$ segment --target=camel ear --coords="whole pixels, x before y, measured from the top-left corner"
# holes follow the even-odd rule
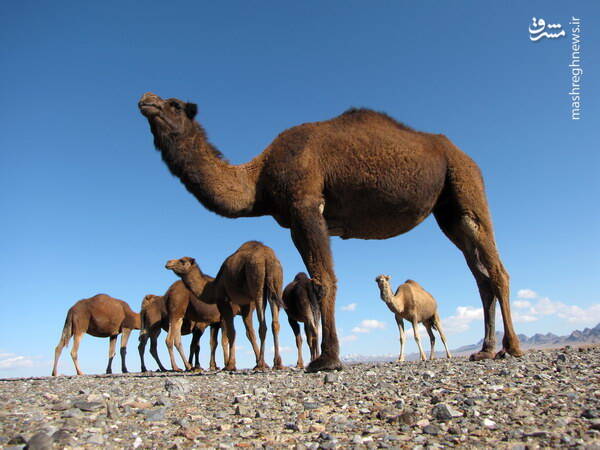
[[[194,258],[190,257],[189,260],[190,264],[194,265],[196,262]]]
[[[194,119],[198,111],[197,106],[195,103],[186,103],[185,108],[185,112],[188,118],[190,119]]]

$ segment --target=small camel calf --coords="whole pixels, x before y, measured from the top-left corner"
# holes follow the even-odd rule
[[[109,356],[106,374],[112,373],[111,365],[115,354],[115,346],[118,335],[122,334],[120,351],[123,373],[128,373],[125,362],[127,341],[133,329],[140,329],[140,315],[131,310],[127,303],[104,294],[99,294],[79,301],[69,309],[60,340],[55,350],[55,357],[52,375],[56,377],[58,361],[62,350],[73,335],[74,339],[71,355],[78,375],[82,375],[77,356],[81,339],[85,333],[98,337],[110,337]]]
[[[304,368],[302,352],[302,338],[299,323],[303,323],[307,341],[311,354],[311,362],[319,357],[318,332],[318,325],[321,319],[320,306],[314,288],[313,282],[304,272],[300,272],[295,277],[293,281],[286,286],[283,292],[283,305],[288,317],[288,321],[293,331],[295,336],[298,354],[297,367]]]
[[[404,347],[405,339],[403,318],[410,321],[412,325],[415,339],[419,349],[421,360],[426,360],[426,356],[421,345],[418,329],[418,324],[423,323],[430,338],[431,346],[430,359],[434,359],[434,352],[435,338],[431,328],[435,328],[439,333],[446,351],[447,358],[451,357],[441,325],[441,321],[437,312],[437,304],[433,296],[426,291],[416,282],[412,280],[408,280],[397,288],[395,295],[392,292],[389,281],[392,277],[384,275],[379,275],[375,280],[379,286],[381,298],[395,315],[400,334],[400,353],[398,361],[404,361]]]
[[[144,358],[146,343],[150,338],[150,352],[159,367],[159,371],[167,371],[160,361],[157,349],[157,340],[161,330],[169,331],[169,321],[164,296],[146,295],[143,300],[140,312],[141,320],[141,325],[138,348],[141,362],[141,372],[147,372]],[[197,323],[184,319],[182,326],[182,335],[186,335],[192,333],[192,338],[190,346],[189,364],[199,369],[199,354],[200,348],[199,344],[200,338],[204,329],[200,330]]]

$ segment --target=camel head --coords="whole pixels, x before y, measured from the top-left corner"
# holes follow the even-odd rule
[[[383,275],[380,275],[375,278],[375,280],[376,282],[380,288],[384,286],[388,283],[391,278],[390,276],[381,274]]]
[[[163,99],[152,93],[148,92],[143,95],[138,103],[139,110],[148,120],[155,139],[155,143],[156,147],[161,148],[167,143],[179,137],[185,137],[191,134],[195,131],[194,118],[197,113],[197,105],[193,103],[188,103],[175,98]]]
[[[166,263],[165,267],[169,270],[171,270],[179,276],[181,276],[189,273],[196,265],[195,259],[191,257],[182,257],[184,258],[170,260]]]

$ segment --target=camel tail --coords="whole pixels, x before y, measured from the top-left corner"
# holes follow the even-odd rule
[[[308,290],[308,294],[310,302],[310,305],[313,317],[315,330],[321,322],[321,312],[319,300],[316,292],[314,283],[310,280],[310,286]]]
[[[283,308],[284,305],[282,297],[283,287],[283,272],[280,264],[277,260],[271,264],[267,273],[266,281],[265,286],[265,298],[274,300],[279,308]]]
[[[72,320],[73,312],[70,308],[67,314],[62,332],[59,343],[60,348],[67,347],[70,339],[72,335]]]

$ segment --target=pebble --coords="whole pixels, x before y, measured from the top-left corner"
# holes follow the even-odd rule
[[[218,372],[96,376],[0,380],[0,448],[21,448],[39,438],[42,448],[199,448],[228,448],[247,447],[315,449],[322,448],[517,448],[598,447],[600,443],[600,392],[596,377],[600,370],[600,346],[582,353],[562,350],[530,351],[522,358],[471,362],[462,357],[421,362],[348,364],[343,371],[324,374],[308,374],[300,370]],[[559,363],[566,369],[559,373],[555,370]]]
[[[27,448],[30,450],[46,450],[51,449],[53,445],[53,441],[52,437],[42,431],[33,435],[27,443]]]

